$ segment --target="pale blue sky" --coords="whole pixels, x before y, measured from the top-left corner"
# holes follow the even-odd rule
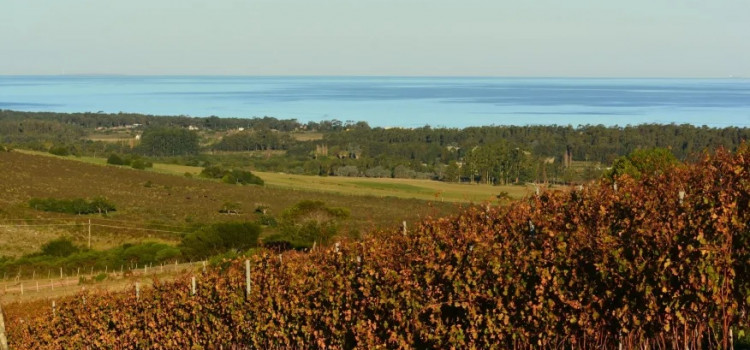
[[[0,0],[0,74],[136,74],[337,75],[417,75],[641,77],[707,77],[750,76],[750,0],[636,0],[620,1],[596,0],[175,0]]]

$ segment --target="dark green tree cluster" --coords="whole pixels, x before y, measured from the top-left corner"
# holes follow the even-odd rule
[[[90,214],[94,213],[105,214],[116,210],[115,206],[105,198],[101,197],[96,197],[95,199],[89,200],[79,198],[75,199],[35,198],[29,199],[29,207],[40,211],[55,212],[81,215],[82,214]]]
[[[176,128],[154,128],[145,130],[142,136],[140,145],[137,148],[137,152],[149,156],[166,156],[189,155],[197,154],[199,151],[199,136],[194,132],[189,130]]]
[[[627,175],[635,179],[640,179],[643,175],[651,176],[660,172],[668,171],[680,164],[670,150],[662,148],[656,148],[652,149],[642,149],[633,151],[629,155],[617,158],[612,167],[604,176],[612,180],[623,175]]]
[[[117,154],[113,153],[107,159],[107,164],[114,165],[120,165],[129,166],[135,169],[143,170],[144,169],[153,167],[153,163],[137,155],[129,155],[121,156]]]
[[[287,133],[283,133],[270,129],[258,129],[231,134],[222,138],[219,142],[213,145],[211,149],[222,151],[248,151],[271,150],[285,150],[296,141]]]
[[[202,259],[211,256],[225,253],[228,251],[243,251],[257,246],[261,229],[259,225],[249,222],[231,222],[211,225],[203,228],[198,231],[185,236],[179,246],[180,251],[184,257],[194,259]]]
[[[230,184],[235,184],[248,185],[252,184],[257,185],[264,185],[264,181],[259,177],[249,171],[237,169],[229,170],[224,169],[218,166],[207,166],[202,170],[201,175],[203,177],[215,179],[221,179],[221,181]]]

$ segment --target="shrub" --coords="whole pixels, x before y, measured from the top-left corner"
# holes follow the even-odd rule
[[[251,222],[233,222],[229,223],[220,223],[205,227],[184,237],[179,247],[185,257],[199,259],[218,254],[224,253],[230,250],[244,250],[258,246],[258,240],[261,230],[260,226]]]
[[[146,169],[148,167],[152,167],[153,165],[152,163],[145,161],[141,159],[134,159],[130,164],[132,168],[142,170]]]
[[[291,207],[286,209],[281,215],[278,225],[279,232],[264,239],[264,244],[274,245],[280,247],[288,247],[296,249],[309,248],[315,243],[322,244],[328,244],[331,240],[338,232],[338,226],[341,220],[349,217],[350,213],[348,209],[335,207],[327,207],[324,202],[320,201],[303,200]]]
[[[360,175],[357,166],[348,165],[347,166],[343,166],[338,168],[334,171],[335,176],[354,177]]]
[[[29,202],[29,206],[34,209],[43,211],[64,213],[73,214],[88,214],[95,213],[106,214],[111,211],[115,211],[116,209],[114,205],[106,199],[102,197],[97,197],[92,200],[88,201],[79,198],[70,200],[49,198],[44,199],[40,198],[32,198]]]
[[[48,152],[51,154],[61,156],[66,156],[70,155],[70,153],[67,147],[63,146],[54,146],[50,148]]]
[[[112,154],[108,157],[107,162],[107,164],[116,165],[127,165],[126,161],[123,158],[116,154]]]
[[[241,209],[241,207],[240,203],[231,201],[229,201],[224,203],[219,211],[219,213],[228,214],[239,214]]]
[[[80,251],[80,248],[78,247],[68,238],[63,237],[48,242],[41,247],[41,254],[44,255],[58,257],[66,257],[71,255]]]

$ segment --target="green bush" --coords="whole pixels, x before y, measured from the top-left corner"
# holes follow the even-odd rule
[[[320,201],[303,200],[291,207],[284,210],[278,223],[278,233],[272,235],[264,239],[264,244],[281,248],[292,248],[296,249],[309,248],[315,243],[320,244],[329,244],[333,237],[337,235],[339,223],[350,216],[349,210],[345,208],[333,207],[327,207],[324,202]]]
[[[107,164],[116,165],[127,165],[127,163],[123,158],[116,154],[112,154],[108,157],[107,162]]]
[[[44,255],[58,257],[66,257],[76,253],[80,251],[80,248],[74,245],[74,243],[68,238],[63,237],[63,238],[56,239],[48,242],[41,247],[41,254]]]
[[[153,166],[152,163],[145,161],[141,159],[134,159],[130,164],[131,168],[142,170]]]
[[[221,179],[223,183],[234,184],[241,184],[245,185],[250,184],[263,185],[264,181],[259,177],[253,174],[249,171],[239,170],[226,170],[216,166],[207,166],[202,171],[200,175],[203,177],[215,179]]]
[[[251,222],[234,222],[232,223],[220,223],[205,227],[184,237],[179,247],[185,257],[196,259],[201,259],[210,256],[224,253],[230,250],[244,250],[258,246],[258,240],[261,230],[260,226]]]
[[[54,146],[50,148],[48,152],[51,154],[61,156],[66,156],[70,155],[69,149],[67,147],[63,146]]]
[[[101,197],[97,197],[90,201],[78,198],[70,200],[49,198],[32,198],[29,202],[29,207],[38,210],[50,212],[55,212],[73,214],[90,214],[94,213],[107,214],[108,212],[116,210],[115,206],[105,198]]]

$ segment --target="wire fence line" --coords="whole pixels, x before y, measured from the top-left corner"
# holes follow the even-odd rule
[[[70,286],[80,286],[82,281],[81,278],[93,279],[97,276],[104,274],[108,280],[110,277],[131,278],[142,278],[164,274],[186,272],[199,268],[206,269],[207,265],[207,261],[188,262],[182,263],[175,261],[175,263],[155,265],[151,264],[139,267],[136,263],[135,267],[121,265],[119,269],[106,270],[104,271],[91,269],[87,274],[85,270],[81,275],[80,268],[68,275],[64,275],[61,268],[61,277],[48,275],[45,277],[40,274],[39,277],[29,279],[7,278],[2,279],[0,290],[0,297],[15,295],[23,295],[31,293],[48,291],[61,289],[70,290]]]
[[[68,226],[79,226],[83,227],[94,226],[110,228],[123,229],[146,231],[160,232],[171,233],[184,233],[184,231],[164,230],[162,229],[148,228],[129,226],[122,226],[105,224],[101,224],[93,222],[90,223],[86,222],[80,223],[70,223],[48,224],[0,224],[0,227],[4,227],[8,228],[15,227],[45,227]],[[170,227],[183,228],[187,230],[190,228],[178,226],[166,225]],[[123,222],[121,221],[115,221],[118,222]]]

